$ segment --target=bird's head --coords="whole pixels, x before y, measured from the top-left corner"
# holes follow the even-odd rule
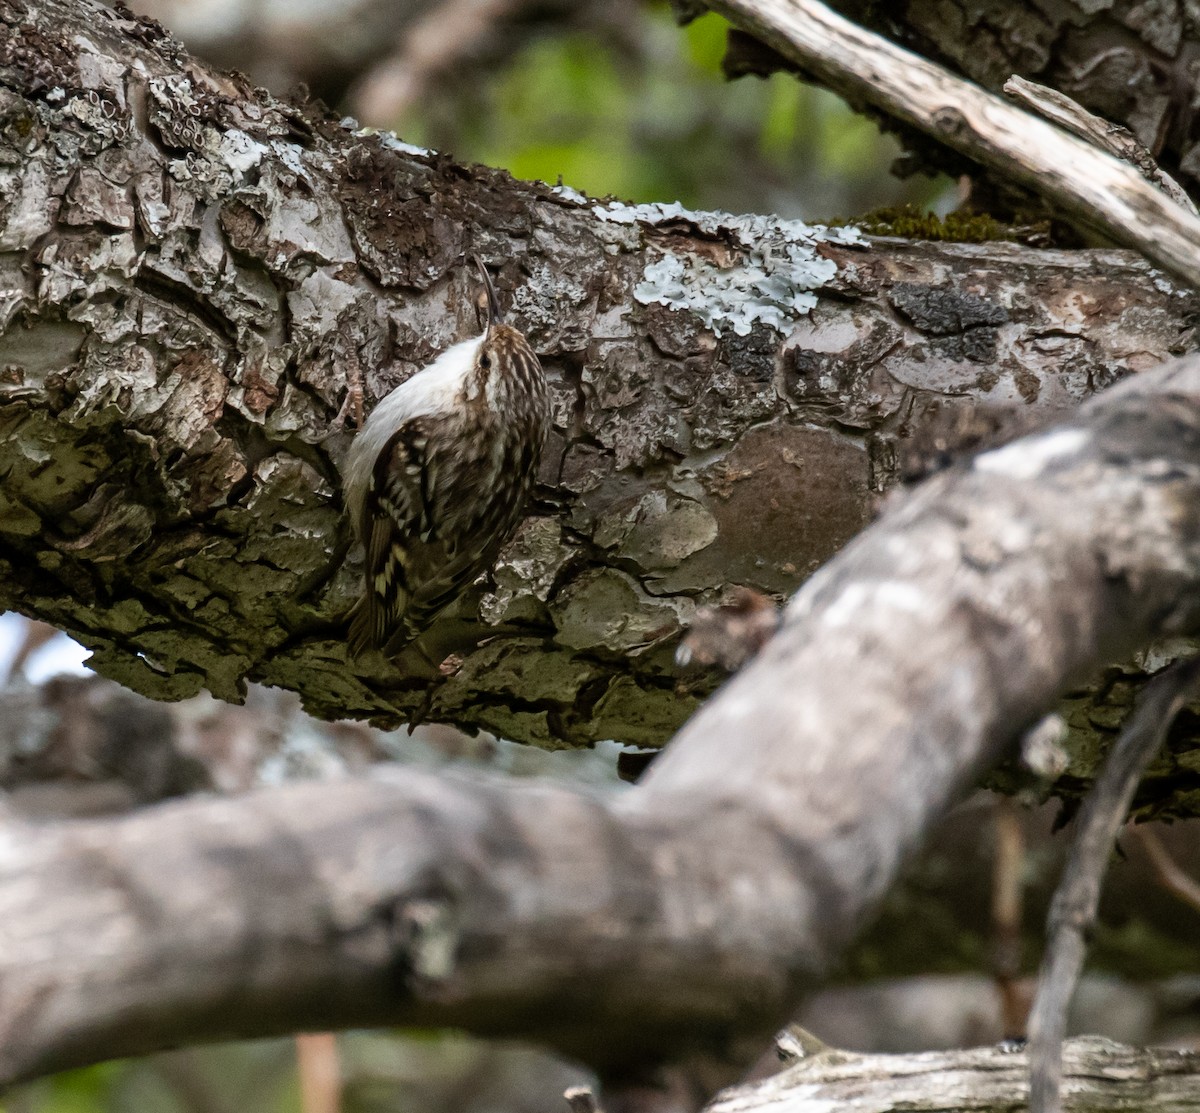
[[[489,273],[478,256],[472,256],[484,285],[478,307],[480,323],[484,330],[475,353],[475,363],[482,381],[517,378],[523,387],[529,384],[535,374],[540,375],[540,367],[522,332],[505,322],[497,293]]]

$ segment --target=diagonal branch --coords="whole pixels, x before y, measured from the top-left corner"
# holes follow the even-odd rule
[[[1030,1113],[1061,1113],[1061,1047],[1066,1034],[1067,1012],[1085,957],[1088,935],[1094,923],[1103,880],[1117,834],[1125,820],[1143,772],[1163,744],[1172,721],[1194,695],[1200,678],[1200,660],[1177,663],[1148,683],[1135,710],[1117,740],[1081,810],[1075,841],[1049,914],[1048,943],[1028,1024],[1031,1074]]]
[[[1098,117],[1059,91],[1015,75],[1004,84],[1003,90],[1006,95],[1065,130],[1069,131],[1095,146],[1136,167],[1141,175],[1172,200],[1194,215],[1200,215],[1194,202],[1174,178],[1161,169],[1150,152],[1129,129]]]
[[[762,40],[830,88],[857,102],[866,102],[919,129],[957,151],[1032,189],[1074,218],[1135,249],[1195,287],[1200,284],[1200,217],[1170,200],[1131,167],[1089,143],[1026,112],[937,65],[840,16],[818,0],[715,0],[707,5]]]

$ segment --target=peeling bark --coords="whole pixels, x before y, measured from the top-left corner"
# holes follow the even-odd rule
[[[879,242],[863,245],[770,219],[608,206],[353,130],[311,108],[294,109],[194,61],[158,26],[89,2],[8,0],[0,10],[0,425],[5,483],[0,496],[0,604],[52,620],[90,646],[96,670],[154,698],[181,698],[206,687],[220,699],[242,699],[248,679],[295,689],[315,714],[401,722],[417,712],[553,747],[605,738],[659,745],[714,686],[704,675],[681,684],[670,657],[681,626],[732,582],[787,595],[870,519],[908,438],[950,413],[1001,403],[1048,413],[1190,344],[1196,300],[1128,254]],[[471,283],[457,263],[464,249],[504,263],[500,287],[554,380],[556,433],[531,515],[493,573],[428,640],[434,660],[457,653],[463,664],[447,678],[418,660],[357,671],[346,664],[340,617],[359,586],[340,511],[337,468],[348,438],[335,419],[356,379],[370,402],[475,327]],[[656,279],[673,265],[705,317]],[[782,277],[769,294],[753,286],[754,267]]]

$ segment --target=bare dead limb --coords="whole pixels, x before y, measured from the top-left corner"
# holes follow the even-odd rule
[[[1194,287],[1200,284],[1200,219],[1148,183],[1134,168],[1092,145],[1030,114],[840,16],[818,0],[714,0],[708,6],[763,41],[835,91],[877,107],[977,161],[1030,188],[1081,222],[1100,229],[1120,244],[1130,245]]]
[[[1200,884],[1178,865],[1157,834],[1148,827],[1132,823],[1128,828],[1129,834],[1140,842],[1149,860],[1155,876],[1161,885],[1196,911],[1200,911]]]
[[[896,1055],[833,1052],[802,1060],[781,1073],[748,1086],[732,1088],[717,1096],[704,1113],[829,1113],[886,1113],[895,1109],[915,1113],[941,1113],[949,1109],[1000,1111],[1024,1108],[1027,1100],[1028,1059],[1024,1052],[1006,1052],[997,1046],[976,1049]],[[1200,1078],[1200,1056],[1171,1050],[1137,1049],[1094,1037],[1069,1039],[1064,1048],[1064,1068],[1072,1096],[1081,1108],[1093,1110],[1152,1109],[1159,1113],[1194,1113],[1200,1104],[1196,1089]]]
[[[1153,184],[1172,200],[1195,215],[1200,215],[1194,202],[1175,179],[1161,169],[1150,152],[1128,128],[1103,119],[1088,111],[1071,98],[1056,90],[1015,75],[1003,85],[1003,92],[1030,110],[1137,168],[1144,178]]]
[[[1200,679],[1200,659],[1175,664],[1148,684],[1133,715],[1120,734],[1080,812],[1074,844],[1049,912],[1048,942],[1029,1023],[1029,1045],[1031,1080],[1030,1113],[1059,1113],[1063,1042],[1069,1005],[1085,958],[1087,934],[1094,923],[1102,882],[1118,831],[1126,818],[1143,771],[1161,747],[1172,720],[1195,693]]]

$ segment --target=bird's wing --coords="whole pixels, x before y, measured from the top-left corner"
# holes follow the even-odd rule
[[[362,521],[365,556],[366,590],[351,623],[349,638],[352,653],[384,645],[408,608],[411,592],[411,550],[414,546],[426,549],[434,534],[430,495],[433,479],[427,448],[429,440],[427,418],[414,418],[399,427],[376,460],[365,498]]]

